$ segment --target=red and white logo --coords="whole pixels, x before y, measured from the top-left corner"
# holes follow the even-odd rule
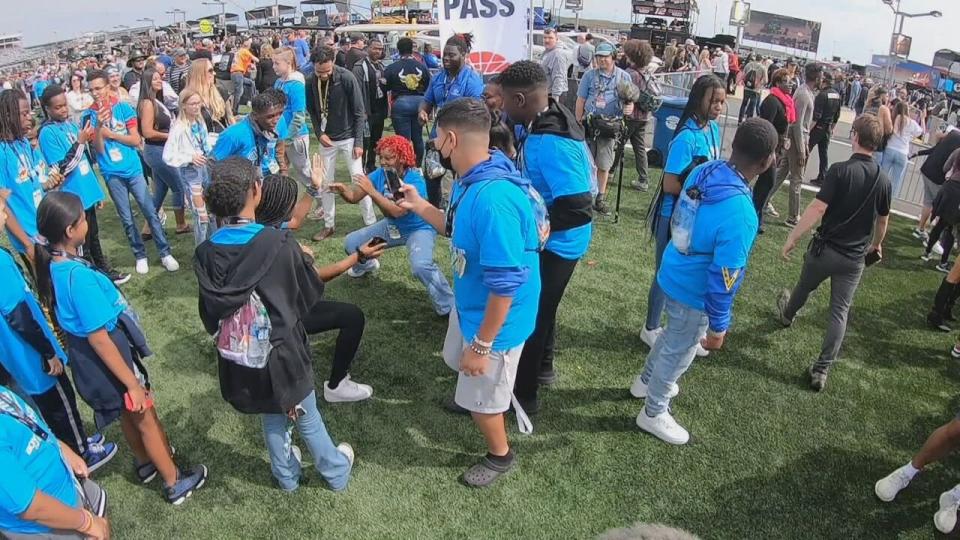
[[[498,74],[505,70],[511,63],[503,55],[490,51],[473,51],[468,55],[468,60],[475,70],[482,75]]]

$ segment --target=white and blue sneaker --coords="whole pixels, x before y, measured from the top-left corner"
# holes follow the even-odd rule
[[[178,470],[178,478],[174,485],[165,487],[164,490],[167,501],[174,505],[178,505],[182,503],[193,494],[193,492],[201,488],[204,484],[208,475],[208,469],[203,465],[196,465],[185,474],[184,471]]]
[[[103,443],[103,437],[99,436],[99,442],[92,442],[88,439],[87,444],[87,448],[82,457],[87,465],[88,472],[91,474],[106,464],[116,455],[118,448],[115,443]]]

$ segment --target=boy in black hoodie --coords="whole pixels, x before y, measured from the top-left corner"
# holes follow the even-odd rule
[[[238,412],[261,415],[265,440],[270,456],[272,471],[282,490],[293,491],[298,487],[301,470],[300,450],[291,444],[292,428],[290,422],[295,421],[314,458],[316,468],[335,492],[346,488],[354,460],[354,451],[346,442],[336,446],[329,436],[317,407],[311,357],[303,320],[322,297],[323,285],[308,256],[303,253],[290,231],[264,226],[255,222],[255,212],[261,197],[261,183],[254,164],[242,158],[229,158],[214,165],[207,201],[212,213],[223,217],[224,226],[196,249],[194,264],[200,287],[199,312],[206,330],[212,335],[220,329],[221,321],[230,318],[256,294],[269,314],[269,354],[263,367],[247,367],[218,354],[218,368],[222,395]]]

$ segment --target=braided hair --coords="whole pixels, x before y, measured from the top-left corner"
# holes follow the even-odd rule
[[[267,226],[278,227],[289,220],[297,201],[298,187],[296,181],[287,176],[277,175],[269,175],[263,180],[261,199],[255,211],[257,223]]]
[[[28,99],[19,89],[9,89],[0,92],[0,140],[10,142],[21,139],[27,134],[22,124],[20,114],[20,101]]]

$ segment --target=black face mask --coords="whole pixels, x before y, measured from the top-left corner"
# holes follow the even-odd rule
[[[442,146],[437,147],[437,152],[439,156],[439,162],[441,166],[449,171],[454,171],[451,159],[452,155],[444,156],[442,150],[445,145],[440,145]],[[444,144],[447,143],[445,139]]]

